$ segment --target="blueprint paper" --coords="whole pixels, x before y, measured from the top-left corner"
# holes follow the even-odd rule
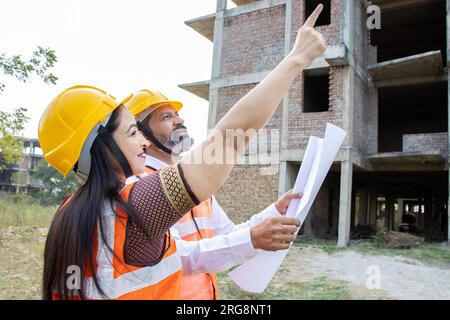
[[[303,225],[303,223],[332,164],[343,142],[346,135],[345,131],[338,127],[328,123],[326,127],[325,135],[323,139],[311,136],[293,189],[293,193],[303,193],[302,198],[291,201],[287,211],[286,216],[297,217]],[[233,281],[244,290],[255,293],[259,293],[263,292],[275,274],[287,254],[288,250],[284,250],[274,252],[264,251],[235,269],[228,274]]]

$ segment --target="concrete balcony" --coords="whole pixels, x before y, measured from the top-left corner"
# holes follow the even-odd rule
[[[257,0],[231,0],[238,6],[243,5],[259,1]]]
[[[375,169],[380,170],[405,171],[410,170],[420,170],[424,171],[433,170],[444,170],[448,157],[448,132],[442,132],[440,133],[408,134],[403,135],[403,142],[402,151],[392,152],[386,152],[369,155],[368,159]]]
[[[195,95],[208,101],[209,101],[209,93],[210,81],[200,81],[202,82],[189,83],[177,85],[182,89],[183,89]]]
[[[382,87],[420,83],[437,81],[444,76],[444,69],[442,59],[441,51],[433,51],[424,53],[383,62],[368,67],[368,71],[372,79],[377,86],[378,87]]]
[[[411,7],[415,7],[433,2],[437,2],[437,0],[383,0],[371,0],[372,4],[379,6],[383,12],[394,10],[410,8]]]
[[[212,14],[208,15],[193,19],[186,21],[185,20],[185,24],[193,29],[208,39],[208,40],[213,41],[214,34],[215,14]]]

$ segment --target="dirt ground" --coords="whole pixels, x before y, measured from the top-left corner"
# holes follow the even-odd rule
[[[308,245],[292,246],[286,259],[264,294],[254,295],[246,293],[237,288],[225,274],[219,275],[219,289],[222,299],[382,299],[450,299],[450,265],[437,263],[432,265],[423,263],[418,260],[405,257],[363,254],[350,249],[340,252],[329,254],[318,246]],[[11,227],[0,229],[0,299],[40,299],[40,289],[42,266],[42,255],[47,229],[34,227]],[[379,289],[368,289],[367,284],[369,276],[368,271],[375,269],[379,271]]]
[[[28,227],[9,227],[0,229],[0,299],[40,299],[41,295],[41,288],[40,290],[43,262],[43,249],[47,232],[47,228]]]
[[[347,251],[330,255],[317,248],[308,247],[293,247],[284,265],[287,271],[285,275],[286,279],[296,279],[300,278],[307,279],[311,277],[324,276],[332,279],[345,281],[355,290],[367,298],[417,299],[450,299],[450,271],[449,266],[441,265],[431,266],[414,259],[398,256],[379,256],[365,255],[357,252]],[[369,281],[369,288],[375,287],[369,278],[374,275],[374,269],[380,275],[378,288],[369,290],[367,284]]]

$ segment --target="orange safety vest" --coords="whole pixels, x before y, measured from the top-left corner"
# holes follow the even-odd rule
[[[211,238],[215,236],[214,229],[212,223],[212,207],[211,198],[201,203],[180,219],[175,225],[175,227],[182,239],[188,241],[198,241],[205,238]],[[217,277],[215,273],[200,273],[202,274],[190,275],[183,275],[180,286],[180,299],[185,300],[217,300],[218,298]],[[156,170],[147,166],[146,169],[146,174],[151,174]]]
[[[162,260],[154,266],[140,267],[135,267],[124,262],[124,250],[127,220],[127,214],[117,207],[117,214],[111,211],[104,214],[105,229],[108,234],[104,236],[115,253],[111,252],[103,242],[98,227],[95,233],[94,252],[95,259],[94,264],[96,274],[102,289],[108,298],[120,300],[175,300],[180,299],[180,283],[183,272],[181,260],[176,248],[176,242],[167,231],[166,250]],[[84,294],[87,299],[103,299],[96,287],[89,268],[84,277]],[[127,200],[134,182],[127,185],[121,192],[123,199]],[[57,295],[52,296],[57,299]]]

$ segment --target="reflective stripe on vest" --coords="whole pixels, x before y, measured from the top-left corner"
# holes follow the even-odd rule
[[[97,276],[101,287],[103,291],[109,299],[116,299],[130,293],[147,287],[156,285],[163,280],[180,271],[182,267],[181,258],[176,250],[174,253],[164,257],[159,263],[154,266],[142,267],[143,268],[128,267],[128,272],[118,275],[117,270],[119,266],[111,264],[111,261],[118,262],[114,257],[113,253],[107,248],[100,235],[100,227],[98,227],[97,238],[98,243],[97,260]],[[114,243],[116,227],[116,214],[110,210],[104,214],[105,229],[109,233],[105,237],[110,248],[115,248]],[[99,299],[103,298],[96,286],[92,277],[86,277],[84,282],[86,298],[93,299]],[[173,243],[171,245],[177,245]]]
[[[107,211],[103,213],[103,218],[106,243],[102,240],[99,223],[97,227],[94,248],[96,253],[95,270],[100,287],[108,299],[179,299],[180,282],[182,277],[183,270],[180,256],[176,249],[176,242],[167,232],[166,250],[162,260],[154,266],[136,267],[125,263],[123,254],[126,231],[127,214],[116,207],[117,214],[109,207]],[[84,294],[86,299],[104,299],[95,285],[92,275],[87,270],[84,280]],[[129,193],[134,183],[140,179],[127,180],[127,184],[120,194],[124,200],[128,200]],[[52,295],[56,300],[59,295]],[[108,246],[113,249],[114,253],[109,250]]]
[[[180,237],[182,238],[189,235],[193,233],[198,233],[196,225],[193,223],[192,219],[182,223],[178,223],[176,224],[176,228],[179,233]],[[200,230],[204,229],[208,230],[213,230],[212,219],[209,217],[194,217],[195,221],[197,225]]]

